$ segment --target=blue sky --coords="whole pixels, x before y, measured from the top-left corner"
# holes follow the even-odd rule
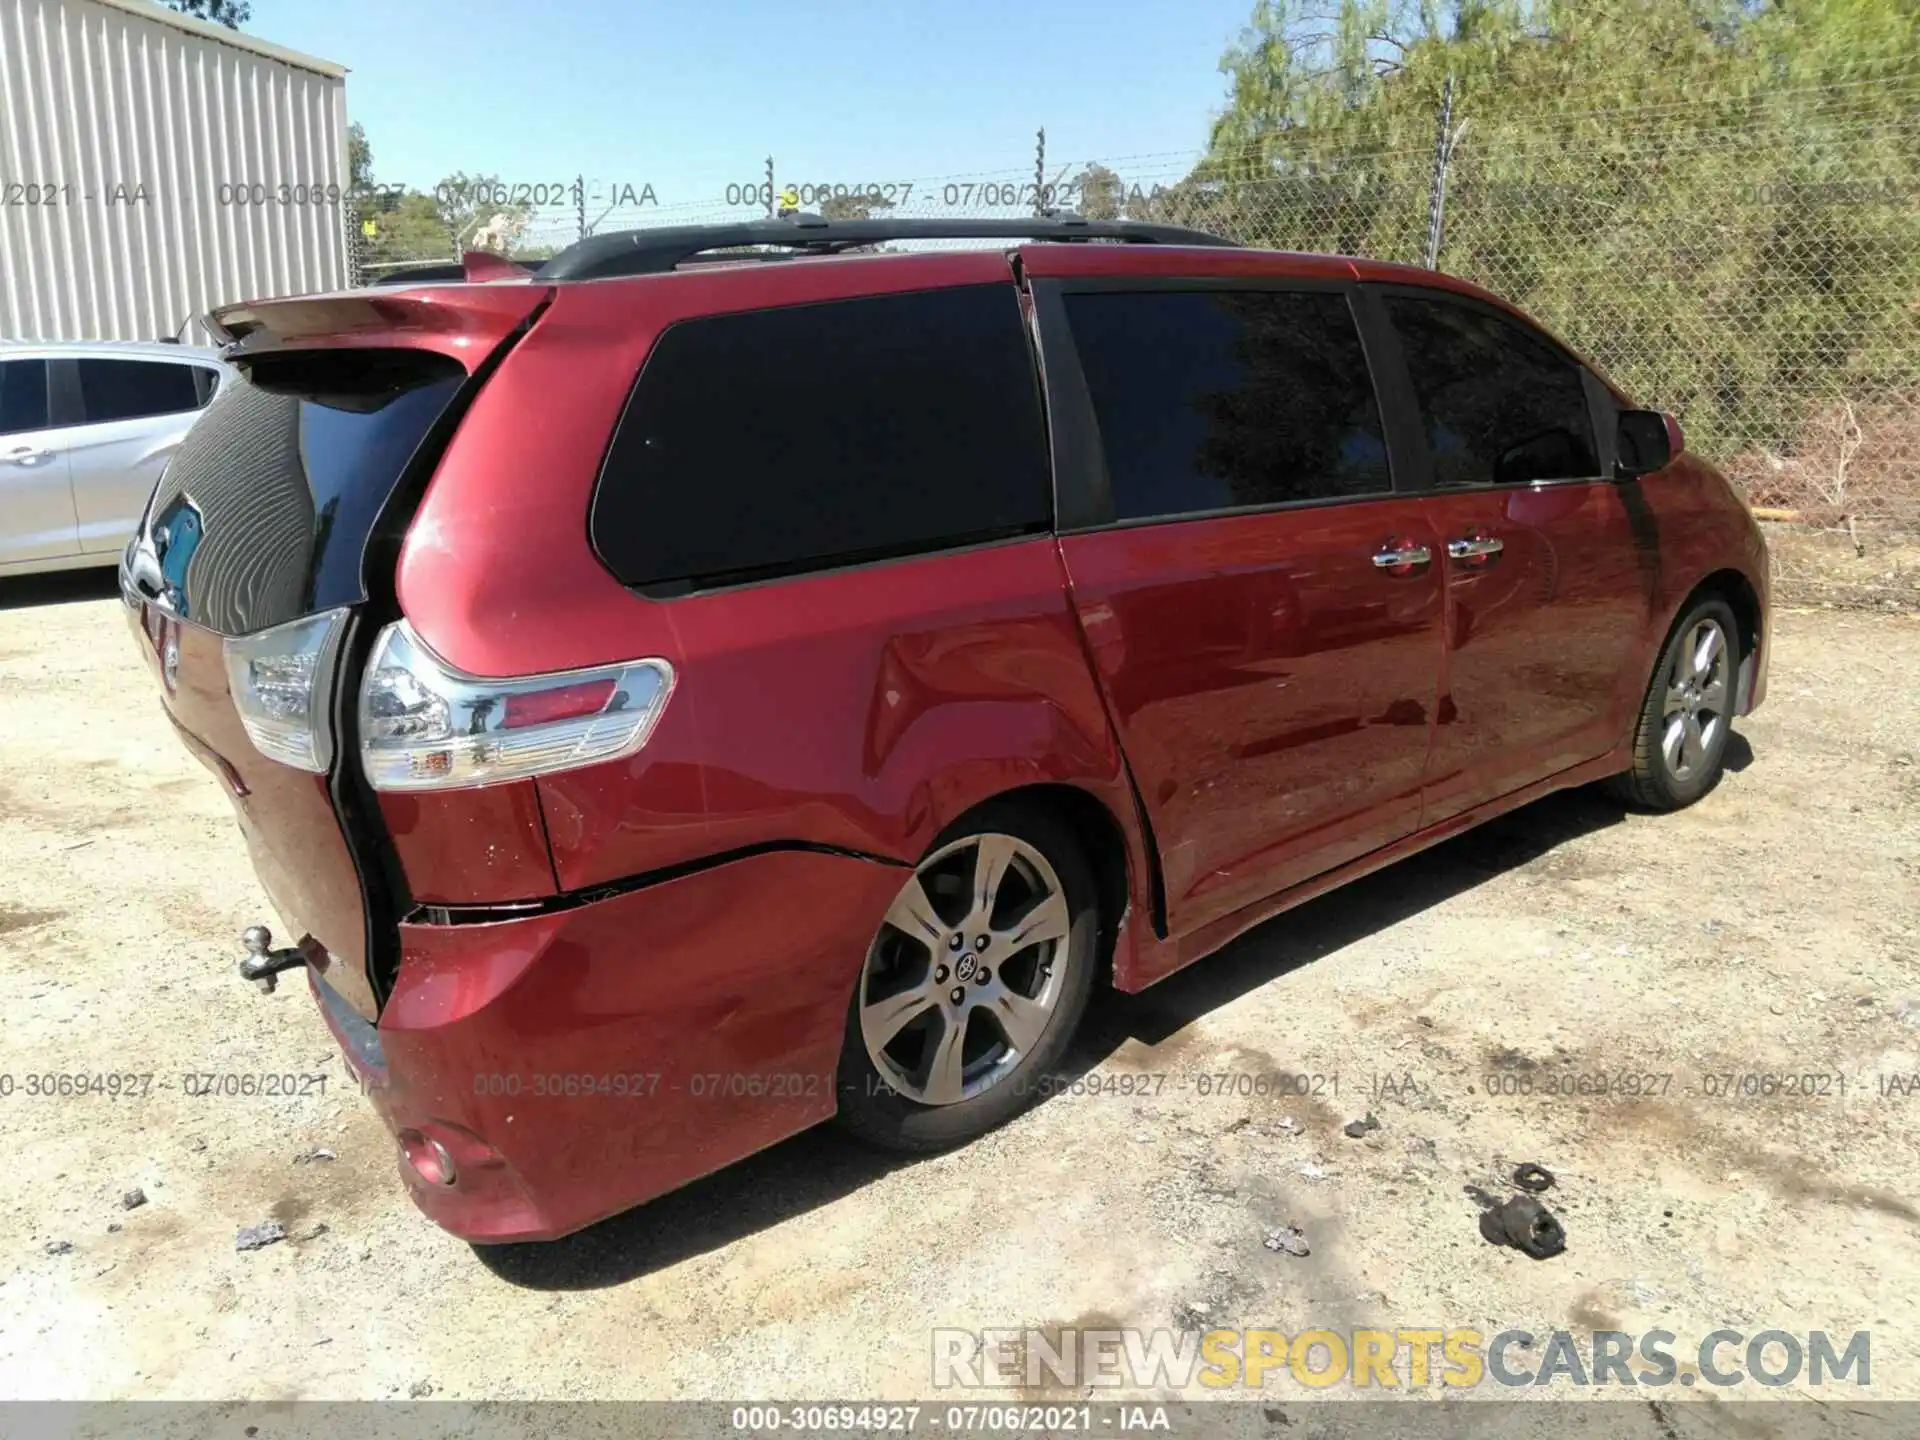
[[[662,205],[715,199],[728,182],[758,181],[763,157],[774,154],[781,180],[882,184],[987,171],[1031,171],[1034,129],[1046,126],[1051,172],[1064,161],[1198,150],[1227,91],[1216,62],[1250,15],[1252,0],[955,0],[935,5],[906,0],[816,4],[759,0],[680,0],[671,4],[621,4],[613,0],[253,0],[252,34],[348,66],[348,113],[368,130],[377,179],[425,188],[455,169],[527,184],[584,175],[609,182],[653,183]]]

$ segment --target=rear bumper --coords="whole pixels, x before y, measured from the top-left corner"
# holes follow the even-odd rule
[[[794,849],[751,856],[588,904],[490,924],[403,924],[400,976],[375,1029],[313,977],[323,1013],[372,1103],[403,1145],[399,1168],[414,1200],[429,1217],[464,1240],[490,1242],[556,1238],[682,1185],[831,1115],[851,988],[872,935],[903,877],[893,866],[844,855]],[[439,1184],[406,1159],[409,1150],[451,1160],[452,1182]]]

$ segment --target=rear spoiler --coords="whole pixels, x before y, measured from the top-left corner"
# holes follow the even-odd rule
[[[359,348],[423,348],[446,354],[471,370],[511,332],[526,322],[551,298],[551,287],[529,284],[429,288],[394,293],[362,290],[242,302],[217,308],[207,316],[208,327],[224,347],[224,359],[240,364],[261,353],[298,349]]]

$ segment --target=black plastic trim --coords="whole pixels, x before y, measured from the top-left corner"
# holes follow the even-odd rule
[[[385,1084],[389,1075],[377,1024],[358,1013],[321,974],[310,969],[309,974],[322,1009],[332,1022],[357,1062],[375,1084]]]
[[[1114,509],[1102,440],[1092,400],[1065,311],[1062,280],[1042,279],[1030,283],[1045,386],[1045,414],[1051,443],[1056,531],[1067,534],[1111,524]]]
[[[1580,371],[1595,432],[1596,450],[1603,476],[1618,478],[1618,416],[1621,409],[1605,382],[1582,362]]]
[[[60,429],[80,426],[87,423],[79,383],[77,358],[70,356],[55,356],[46,358],[48,428]]]
[[[1397,330],[1392,325],[1379,294],[1372,286],[1356,285],[1353,308],[1366,353],[1385,432],[1395,493],[1418,496],[1433,489],[1432,465],[1421,422],[1419,407]]]
[[[758,843],[597,885],[527,901],[488,905],[420,905],[403,920],[405,924],[471,925],[515,920],[567,911],[766,854],[800,852],[833,855],[911,871],[912,863],[891,857],[809,841],[785,840]]]

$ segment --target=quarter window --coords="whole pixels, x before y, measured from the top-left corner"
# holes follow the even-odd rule
[[[1051,521],[1050,475],[1035,372],[1016,293],[1011,285],[961,287],[706,317],[672,325],[655,344],[609,447],[591,517],[591,536],[602,559],[624,583],[682,589],[731,583],[1047,529]]]
[[[1392,488],[1380,417],[1365,355],[1346,297],[1334,291],[1152,291],[1068,294],[1066,310],[1101,432],[1116,520],[1132,520],[1381,494]]]
[[[1446,300],[1389,296],[1386,308],[1400,336],[1422,418],[1436,485],[1452,487],[1596,477],[1600,471],[1580,368],[1545,340],[1487,311]]]

